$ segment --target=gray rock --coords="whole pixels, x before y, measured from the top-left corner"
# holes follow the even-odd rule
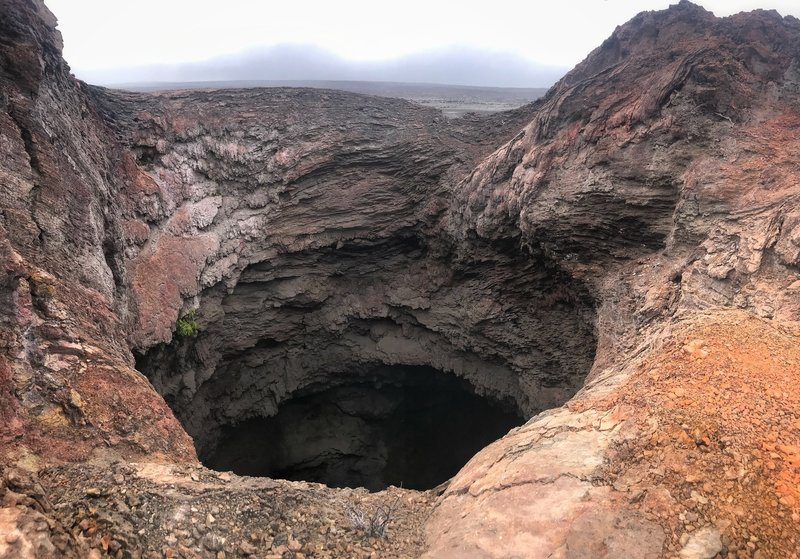
[[[219,551],[223,549],[225,542],[225,538],[213,533],[210,533],[203,537],[202,542],[203,547],[211,551]]]
[[[681,549],[680,554],[681,559],[713,559],[718,553],[722,551],[723,547],[719,530],[715,527],[707,526],[693,532],[689,537],[688,541],[685,546]]]

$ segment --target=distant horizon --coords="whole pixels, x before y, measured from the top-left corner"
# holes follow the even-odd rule
[[[418,86],[429,86],[450,88],[505,90],[548,90],[550,86],[535,86],[531,87],[521,86],[490,86],[455,84],[439,82],[419,82],[376,80],[326,80],[320,79],[298,80],[240,79],[242,80],[207,80],[173,81],[168,80],[154,81],[119,82],[104,84],[91,84],[103,87],[112,88],[124,86],[168,86],[176,84],[228,84],[232,83],[253,84],[272,84],[271,87],[279,87],[283,84],[300,84],[304,83],[315,84],[376,84]],[[301,85],[297,86],[287,85],[285,87],[304,87]]]
[[[94,84],[136,83],[146,81],[211,81],[241,79],[270,80],[348,80],[435,83],[484,87],[549,87],[609,37],[615,29],[643,11],[664,10],[679,0],[571,0],[548,4],[521,3],[514,0],[495,0],[490,7],[477,0],[465,0],[457,5],[439,0],[405,0],[402,5],[390,2],[377,4],[364,0],[340,0],[336,3],[314,0],[303,3],[262,3],[249,0],[228,0],[225,5],[209,0],[44,0],[57,19],[64,41],[64,56],[77,77]],[[783,15],[800,16],[800,4],[795,0],[697,0],[693,2],[721,17],[754,9],[774,9]]]
[[[96,71],[75,72],[77,77],[90,83],[107,86],[120,84],[249,81],[323,81],[437,84],[451,86],[513,88],[549,88],[571,68],[539,65],[511,53],[481,51],[453,48],[378,61],[351,61],[315,45],[281,44],[265,48],[253,48],[241,53],[217,56],[207,60],[186,63],[126,66]]]

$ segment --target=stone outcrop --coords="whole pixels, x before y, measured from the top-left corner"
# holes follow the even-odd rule
[[[113,268],[114,243],[121,236],[112,200],[119,186],[113,171],[113,140],[83,85],[70,76],[61,55],[61,39],[55,27],[55,19],[41,2],[3,2],[0,26],[1,45],[0,124],[2,159],[0,166],[0,227],[2,322],[0,376],[3,410],[1,455],[7,456],[29,451],[39,455],[84,459],[104,444],[125,446],[124,455],[149,455],[160,452],[182,459],[193,458],[192,446],[162,399],[153,394],[146,379],[134,369],[123,318],[115,311],[118,287]]]
[[[0,465],[7,466],[0,489],[0,554],[83,555],[93,552],[210,554],[355,553],[319,543],[320,515],[358,492],[237,477],[230,488],[197,465],[197,457],[217,468],[379,488],[417,474],[420,488],[443,481],[460,463],[439,464],[435,451],[463,460],[515,424],[521,425],[481,451],[441,491],[425,532],[428,557],[694,557],[713,552],[732,557],[793,557],[800,531],[797,413],[800,225],[797,207],[800,110],[800,21],[763,10],[721,19],[685,1],[662,12],[643,13],[622,27],[537,102],[513,112],[449,120],[434,110],[401,101],[333,91],[283,89],[132,93],[87,86],[69,75],[53,17],[39,0],[0,0]],[[265,550],[232,543],[232,533],[216,534],[209,500],[205,532],[194,534],[183,503],[193,494],[212,491],[232,520],[267,486],[304,512],[272,524],[249,523]],[[419,523],[396,519],[413,547],[386,547],[388,555],[420,554]],[[408,515],[434,495],[394,490]],[[117,462],[111,478],[79,464]],[[113,484],[129,487],[137,497],[122,499]],[[59,483],[86,488],[59,493]],[[100,502],[87,517],[86,498]],[[162,511],[168,528],[153,527]]]
[[[798,121],[800,21],[770,12],[757,12],[720,19],[685,1],[665,12],[641,14],[623,27],[550,91],[531,122],[516,138],[485,159],[457,189],[446,220],[451,232],[471,242],[469,234],[491,241],[516,235],[558,261],[572,278],[581,278],[598,300],[598,349],[588,385],[567,407],[541,415],[477,455],[453,481],[429,523],[430,557],[658,557],[674,553],[695,557],[702,544],[690,532],[703,527],[709,541],[724,533],[725,549],[742,556],[790,556],[797,529],[794,497],[787,498],[779,475],[796,475],[789,447],[797,443],[797,431],[769,432],[782,422],[780,408],[795,410],[793,399],[750,395],[757,410],[755,437],[749,413],[736,419],[733,401],[721,399],[713,385],[735,392],[744,384],[767,378],[792,387],[799,363],[783,353],[796,343],[796,333],[778,334],[752,316],[765,317],[779,324],[795,324],[798,318],[795,203],[799,168],[791,155],[799,147],[792,131]],[[781,360],[776,374],[739,356],[764,354],[763,343],[778,338],[767,350]],[[663,396],[638,399],[636,408],[624,405],[625,394],[642,384]],[[680,399],[697,375],[707,384],[694,398]],[[730,319],[718,307],[746,308],[751,317]],[[672,376],[658,369],[682,364],[691,361]],[[741,534],[759,534],[746,546]],[[709,335],[707,323],[725,325]],[[716,376],[703,376],[717,366]]]

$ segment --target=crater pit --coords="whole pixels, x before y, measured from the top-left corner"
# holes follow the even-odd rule
[[[193,438],[200,459],[207,467],[249,475],[318,482],[337,487],[363,487],[374,491],[393,485],[425,490],[448,480],[478,451],[544,409],[562,404],[578,390],[591,366],[595,350],[595,304],[586,286],[572,280],[551,262],[531,254],[493,249],[462,262],[442,247],[431,246],[423,236],[411,232],[388,239],[357,239],[254,260],[233,281],[208,287],[185,307],[196,315],[198,333],[191,335],[174,334],[173,341],[138,352],[137,362]]]
[[[359,486],[376,491],[392,485],[421,490],[433,487],[450,478],[479,450],[525,420],[514,406],[478,396],[466,381],[428,367],[380,367],[365,375],[339,379],[335,385],[313,385],[299,391],[281,405],[276,416],[250,419],[222,430],[219,444],[202,460],[211,468],[247,475],[318,481],[334,487]]]

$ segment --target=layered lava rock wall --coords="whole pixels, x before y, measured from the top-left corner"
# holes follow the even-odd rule
[[[84,496],[43,487],[10,469],[0,489],[1,554],[34,545],[53,555],[85,555],[90,547],[160,554],[181,546],[193,553],[257,554],[225,535],[182,530],[188,495],[219,490],[217,509],[252,528],[258,520],[225,507],[227,498],[276,487],[333,500],[347,492],[267,481],[249,493],[247,480],[226,489],[203,475],[180,476],[199,459],[213,468],[375,489],[401,483],[424,489],[447,480],[426,530],[429,557],[754,557],[791,557],[800,541],[797,454],[800,437],[793,386],[800,380],[795,348],[800,314],[800,214],[796,204],[800,179],[800,21],[764,10],[720,19],[688,2],[633,18],[534,104],[498,115],[447,120],[439,112],[399,100],[307,89],[209,90],[141,94],[91,87],[74,79],[63,60],[54,18],[39,0],[0,0],[0,463],[89,488]],[[138,498],[110,499],[120,484],[139,495],[163,494],[163,531]],[[313,527],[307,546],[268,539],[273,554],[315,549],[312,539],[336,533]],[[93,478],[88,464],[116,461],[112,484]],[[291,514],[293,531],[310,521]]]
[[[0,22],[0,240],[0,299],[3,305],[0,320],[0,410],[1,456],[18,456],[29,452],[54,458],[85,459],[104,441],[131,456],[163,452],[183,461],[194,457],[191,441],[182,431],[162,399],[153,393],[146,379],[134,370],[124,314],[115,312],[128,289],[115,274],[114,248],[123,236],[113,201],[123,181],[114,172],[115,143],[84,86],[71,77],[61,55],[61,39],[54,18],[41,2],[2,2]]]
[[[467,380],[471,389],[524,418],[561,403],[577,390],[591,366],[594,353],[594,300],[584,286],[563,274],[557,263],[541,255],[526,255],[513,239],[496,247],[478,244],[468,253],[455,253],[453,241],[437,229],[454,176],[481,146],[434,112],[400,101],[303,90],[219,92],[143,96],[96,90],[102,109],[135,156],[136,181],[127,186],[119,206],[127,205],[123,229],[148,233],[126,239],[119,266],[131,282],[134,349],[141,355],[137,365],[163,394],[195,440],[201,458],[215,454],[222,429],[250,419],[274,416],[284,400],[313,386],[324,387],[368,379],[382,366],[428,367]],[[177,319],[191,312],[199,333],[172,339]],[[352,455],[352,445],[341,441],[338,454]]]

